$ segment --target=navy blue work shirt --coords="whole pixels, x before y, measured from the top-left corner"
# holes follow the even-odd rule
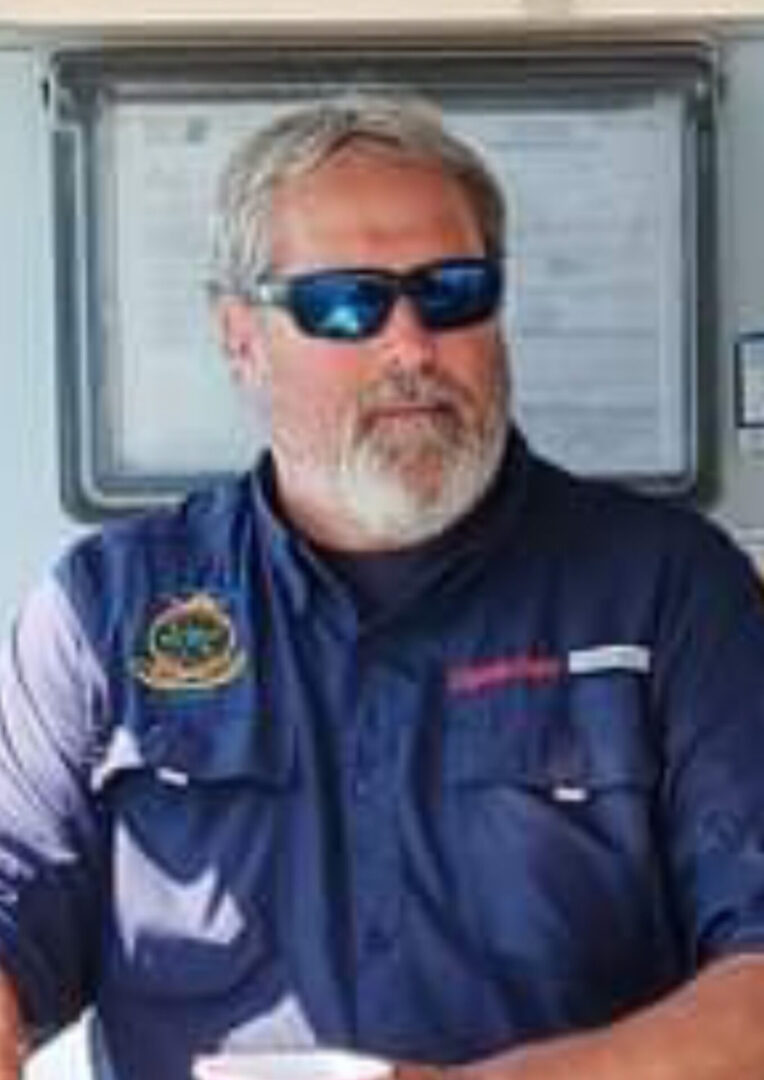
[[[515,435],[492,500],[489,528],[466,528],[445,557],[426,562],[405,594],[381,616],[365,620],[337,574],[284,525],[267,494],[268,459],[250,476],[192,497],[179,508],[120,524],[78,544],[22,612],[0,668],[0,960],[17,980],[31,1022],[53,1028],[94,1001],[118,1080],[187,1080],[195,1055],[268,1042],[272,1018],[299,1017],[300,1038],[427,1062],[464,1062],[531,1039],[605,1023],[668,992],[715,957],[764,945],[764,617],[760,587],[747,561],[715,528],[686,511],[569,476],[534,457]]]

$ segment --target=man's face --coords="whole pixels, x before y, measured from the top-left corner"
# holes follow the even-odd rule
[[[360,550],[394,548],[417,542],[437,533],[468,510],[485,490],[497,467],[506,436],[507,395],[504,353],[496,319],[440,333],[425,330],[409,298],[399,298],[387,322],[376,335],[360,341],[334,341],[305,336],[284,309],[260,308],[249,311],[251,334],[238,374],[266,392],[279,497],[287,515],[313,539],[330,547]],[[445,258],[483,255],[483,244],[474,214],[460,185],[437,168],[406,161],[381,149],[357,144],[348,147],[308,174],[285,181],[275,192],[272,209],[271,264],[275,277],[329,268],[370,267],[401,271]]]

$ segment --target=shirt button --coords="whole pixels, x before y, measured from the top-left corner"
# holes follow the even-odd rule
[[[383,929],[378,925],[374,925],[369,927],[364,936],[364,944],[366,952],[375,953],[379,953],[385,951],[389,945],[389,940]]]
[[[371,784],[368,778],[360,776],[355,778],[353,785],[354,796],[359,799],[366,799],[370,795],[371,789]]]

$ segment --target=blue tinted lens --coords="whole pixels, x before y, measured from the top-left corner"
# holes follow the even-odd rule
[[[395,299],[395,284],[384,276],[362,271],[323,271],[294,278],[290,283],[289,306],[300,329],[307,335],[333,339],[358,340],[376,333],[382,326]]]
[[[405,291],[415,303],[421,320],[428,329],[439,330],[469,326],[494,314],[501,298],[502,286],[501,266],[498,262],[484,259],[446,261],[417,269],[406,277]]]
[[[500,301],[502,289],[501,263],[489,259],[469,258],[447,260],[421,266],[399,276],[389,271],[362,268],[318,271],[287,279],[285,303],[303,333],[314,337],[353,341],[373,336],[381,330],[400,294],[404,294],[414,305],[421,321],[427,329],[438,331],[468,326],[494,314]]]

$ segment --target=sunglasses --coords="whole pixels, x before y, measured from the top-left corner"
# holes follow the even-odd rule
[[[382,331],[399,297],[404,296],[413,303],[419,319],[426,329],[437,332],[466,327],[484,320],[496,313],[502,296],[503,276],[500,260],[488,258],[454,258],[417,266],[403,273],[371,268],[343,268],[322,270],[280,278],[265,278],[258,281],[248,298],[253,304],[279,307],[287,310],[303,334],[315,338],[357,341],[369,338]]]

